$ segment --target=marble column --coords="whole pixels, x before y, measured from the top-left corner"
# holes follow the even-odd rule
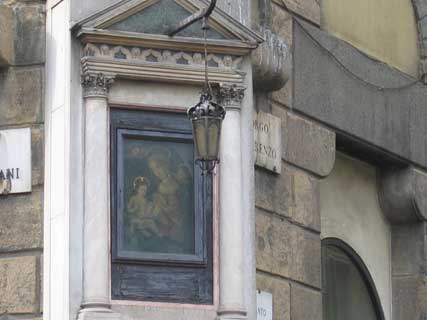
[[[109,124],[108,101],[108,91],[113,82],[113,78],[99,74],[84,75],[82,84],[84,91],[85,107],[84,152],[84,252],[83,275],[83,300],[79,316],[79,320],[96,319],[118,319],[120,318],[110,310],[110,278],[109,273],[110,265],[109,220],[110,213],[109,162]]]
[[[226,108],[227,112],[223,125],[220,148],[220,266],[220,303],[218,313],[218,319],[222,320],[241,319],[247,319],[247,312],[244,300],[244,277],[243,270],[244,256],[243,239],[242,188],[242,162],[241,139],[241,105],[244,95],[244,88],[235,86],[223,86],[219,88],[218,102]]]

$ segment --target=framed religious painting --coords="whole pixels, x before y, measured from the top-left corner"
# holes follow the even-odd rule
[[[112,165],[112,292],[114,299],[198,303],[212,303],[212,241],[212,184],[210,175],[203,175],[194,162],[194,149],[191,125],[184,114],[112,109],[111,117]]]

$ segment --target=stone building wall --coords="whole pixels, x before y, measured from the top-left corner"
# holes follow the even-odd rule
[[[45,32],[45,1],[4,0],[0,2],[0,129],[30,127],[32,134],[32,192],[27,194],[0,196],[0,319],[6,319],[18,317],[22,319],[40,319],[42,312],[41,308],[43,236],[43,214],[44,118],[43,110],[44,90]]]
[[[321,275],[321,257],[319,179],[329,174],[333,167],[335,156],[335,134],[321,125],[292,111],[292,79],[290,79],[282,89],[271,92],[257,92],[257,108],[281,118],[282,122],[282,172],[279,176],[257,167],[255,176],[256,196],[256,229],[257,289],[273,293],[273,314],[275,320],[294,320],[303,319],[322,320]],[[293,16],[301,16],[315,24],[320,24],[320,7],[317,1],[311,0],[298,1],[292,0],[275,0],[270,3],[266,1],[259,1],[259,16],[265,16],[260,23],[278,35],[292,51],[293,32]]]
[[[258,0],[254,6],[254,29],[271,30],[286,44],[288,56],[284,72],[289,79],[283,87],[273,81],[266,86],[268,76],[282,71],[257,63],[260,56],[275,61],[274,50],[269,49],[254,55],[257,109],[280,117],[282,121],[282,173],[277,175],[260,168],[256,169],[255,179],[256,193],[256,250],[257,288],[273,293],[273,312],[275,320],[322,320],[320,195],[319,190],[320,180],[328,176],[334,168],[336,149],[375,165],[380,189],[378,194],[383,212],[392,225],[391,242],[392,257],[393,319],[420,319],[426,317],[425,294],[426,246],[425,227],[427,204],[425,200],[427,155],[425,145],[427,113],[424,108],[427,91],[422,83],[423,69],[416,82],[383,63],[370,58],[342,40],[337,39],[320,30],[321,14],[320,2],[315,0]],[[421,50],[420,62],[423,67],[423,54]],[[419,10],[415,5],[418,20]],[[420,32],[420,39],[426,38]]]

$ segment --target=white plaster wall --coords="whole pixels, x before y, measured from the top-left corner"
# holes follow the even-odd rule
[[[353,248],[361,257],[370,272],[376,286],[383,308],[386,320],[391,320],[392,301],[391,290],[391,227],[380,209],[376,184],[376,170],[373,166],[341,154],[337,154],[335,167],[331,175],[320,183],[321,223],[321,238],[333,237],[341,239]]]

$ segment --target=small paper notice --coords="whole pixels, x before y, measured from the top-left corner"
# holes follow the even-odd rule
[[[273,298],[271,293],[261,291],[257,291],[257,320],[272,320],[273,318],[273,304],[272,302]]]

